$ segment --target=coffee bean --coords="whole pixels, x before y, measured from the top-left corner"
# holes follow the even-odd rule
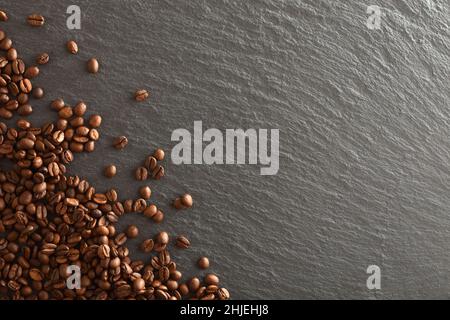
[[[71,54],[77,54],[78,52],[78,46],[76,42],[72,40],[70,41],[68,41],[66,46],[68,50]]]
[[[145,101],[149,96],[149,94],[147,90],[143,89],[139,90],[138,89],[135,93],[135,100],[139,102]]]
[[[155,242],[158,244],[168,244],[169,242],[169,236],[167,232],[162,231],[157,234],[155,238]]]
[[[103,244],[98,247],[98,253],[97,253],[100,259],[106,259],[110,257],[110,251],[111,251],[110,247],[106,244]]]
[[[156,160],[161,161],[164,159],[165,154],[163,150],[161,149],[156,149],[153,155],[156,159]]]
[[[187,284],[188,287],[191,292],[195,292],[199,289],[201,284],[199,279],[196,277],[194,277],[190,279]]]
[[[190,241],[184,236],[178,236],[176,240],[176,246],[183,249],[186,249],[190,247]]]
[[[40,87],[34,87],[32,93],[33,93],[33,97],[37,99],[41,99],[44,95],[44,90]]]
[[[51,104],[51,108],[57,111],[58,111],[65,107],[65,103],[63,99],[58,99],[54,100]]]
[[[28,68],[27,68],[25,72],[24,77],[31,79],[35,77],[39,74],[40,71],[38,67],[36,66],[32,66]]]
[[[151,172],[152,171],[156,168],[157,164],[157,159],[155,157],[151,156],[150,156],[146,158],[144,162],[144,166]]]
[[[161,165],[157,165],[153,170],[152,173],[152,177],[157,180],[161,179],[165,174],[164,166],[163,168]]]
[[[111,178],[115,176],[117,172],[116,166],[115,166],[111,164],[112,165],[109,165],[105,168],[104,173],[104,174],[107,178]]]
[[[204,282],[208,285],[218,285],[219,283],[219,278],[214,274],[207,274],[204,279]]]
[[[36,63],[40,65],[43,65],[48,63],[49,61],[49,54],[47,53],[42,53],[38,55],[36,59]]]
[[[138,167],[135,172],[135,176],[136,180],[141,181],[146,180],[148,176],[148,172],[146,168],[144,167]]]
[[[83,102],[81,101],[76,104],[76,105],[73,109],[75,115],[79,117],[82,117],[85,113],[87,109],[87,105]]]
[[[127,236],[132,239],[137,237],[139,233],[137,226],[133,225],[129,225],[126,231]]]
[[[14,48],[10,48],[7,52],[7,56],[6,56],[9,61],[13,61],[17,59],[17,50]]]
[[[133,282],[133,287],[134,291],[139,292],[143,291],[145,288],[145,281],[141,278],[136,278]]]
[[[58,111],[58,115],[59,117],[64,119],[68,119],[73,116],[73,111],[71,107],[70,106],[66,106],[64,107]]]
[[[2,10],[0,10],[0,21],[6,22],[7,20],[8,22],[8,16],[6,12]]]
[[[41,15],[35,14],[31,14],[33,15],[28,16],[27,20],[28,24],[34,27],[38,27],[43,26],[45,22],[45,18]]]
[[[226,300],[230,299],[230,295],[228,290],[225,288],[219,288],[217,292],[217,296],[219,299],[220,300]]]
[[[123,136],[118,136],[120,137],[115,138],[113,142],[113,145],[116,149],[120,150],[124,149],[127,145],[128,144],[128,140],[127,137]]]
[[[150,204],[143,212],[146,217],[152,218],[156,215],[158,210],[156,206],[154,204]]]
[[[143,212],[146,208],[147,205],[145,199],[140,198],[142,199],[137,199],[133,204],[133,212]]]
[[[88,72],[93,73],[97,73],[99,70],[99,64],[97,60],[98,59],[92,58],[88,61],[87,66]]]
[[[209,268],[210,264],[209,259],[206,257],[202,257],[198,259],[197,264],[200,269],[205,269]]]
[[[143,198],[147,200],[148,199],[151,197],[151,190],[149,186],[142,186],[141,188],[140,186],[139,193],[142,198]]]
[[[193,203],[193,200],[191,195],[189,194],[184,194],[180,199],[181,203],[184,207],[188,208],[192,207]]]
[[[160,210],[158,210],[156,214],[152,217],[153,222],[157,223],[161,223],[163,221],[164,217],[164,213]]]
[[[141,245],[141,250],[145,252],[146,253],[148,253],[152,251],[154,246],[154,242],[153,239],[147,239],[146,241],[145,239]]]
[[[29,79],[24,79],[20,81],[20,85],[19,86],[20,90],[24,93],[30,93],[32,89],[32,85]]]
[[[99,115],[92,115],[89,120],[89,123],[91,127],[96,128],[100,127],[102,120],[101,116]]]

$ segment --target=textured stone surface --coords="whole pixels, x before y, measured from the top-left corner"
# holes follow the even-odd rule
[[[431,1],[431,8],[423,1],[402,0],[390,1],[321,0],[295,1],[202,1],[160,0],[72,1],[14,0],[0,3],[10,16],[10,22],[0,24],[8,32],[27,62],[43,50],[50,53],[52,59],[35,82],[46,87],[46,99],[34,103],[35,113],[31,118],[41,123],[49,117],[56,118],[47,105],[53,98],[62,97],[71,105],[83,98],[91,112],[100,112],[104,119],[102,138],[95,153],[78,156],[70,171],[93,180],[100,191],[119,184],[121,197],[135,197],[141,184],[132,179],[132,171],[156,146],[171,150],[170,133],[179,126],[192,130],[194,120],[202,120],[205,128],[280,128],[280,170],[278,175],[261,177],[256,166],[176,166],[167,161],[168,176],[162,181],[151,183],[155,201],[167,212],[164,224],[157,226],[137,214],[128,215],[120,222],[123,227],[132,222],[139,225],[142,233],[129,245],[136,248],[140,241],[162,229],[189,236],[193,247],[184,251],[173,249],[173,254],[185,276],[197,273],[194,262],[201,254],[211,257],[211,270],[218,273],[235,298],[447,298],[450,292],[449,171],[450,156],[449,67],[449,5],[445,0]],[[369,31],[366,26],[366,9],[368,4],[379,4],[383,9],[382,31]],[[382,290],[375,293],[367,290],[365,270],[372,263],[382,268]],[[82,30],[70,31],[65,27],[66,7],[76,3],[82,8]],[[194,209],[177,213],[168,205],[175,196],[190,190],[195,200]],[[34,11],[45,15],[48,21],[43,29],[26,26],[25,17]],[[147,103],[135,104],[132,99],[134,89],[148,87],[153,95]],[[111,148],[111,140],[118,135],[127,135],[131,142],[125,151],[119,152]],[[85,71],[85,62],[95,55],[101,64],[100,74],[92,75]],[[118,174],[112,181],[101,178],[102,168],[109,163],[117,164]],[[67,53],[64,45],[70,38],[78,41],[80,52],[75,57]],[[149,259],[135,250],[134,256]]]

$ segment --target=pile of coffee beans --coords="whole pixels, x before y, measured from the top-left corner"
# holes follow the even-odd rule
[[[115,225],[122,215],[132,212],[140,212],[159,224],[165,215],[153,204],[146,203],[152,192],[149,186],[142,186],[139,191],[141,198],[121,201],[115,188],[104,192],[99,191],[88,181],[78,176],[68,174],[67,169],[77,153],[95,151],[95,144],[100,138],[99,129],[102,123],[101,115],[86,116],[87,106],[83,101],[72,107],[62,99],[55,99],[50,107],[57,112],[59,120],[37,127],[25,119],[20,119],[12,126],[0,121],[0,161],[13,163],[12,170],[0,169],[0,299],[57,299],[137,299],[141,300],[218,299],[230,299],[229,291],[219,285],[219,278],[213,274],[207,274],[202,281],[196,277],[185,281],[169,253],[169,245],[185,249],[191,245],[186,236],[177,236],[171,245],[169,233],[162,231],[142,242],[141,250],[149,255],[147,262],[131,259],[129,250],[126,246],[127,239],[138,237],[139,227],[132,224],[122,232],[116,229]],[[39,67],[33,66],[28,68],[13,47],[11,39],[0,29],[0,118],[11,119],[15,113],[21,116],[27,116],[33,111],[28,97],[33,88],[31,79],[39,74]],[[164,158],[164,151],[159,149],[144,161],[144,165],[136,170],[136,178],[141,181],[151,177],[159,180],[164,174],[164,169],[160,163]],[[69,288],[67,279],[71,276],[68,266],[77,266],[81,272],[79,288]],[[175,200],[175,207],[186,209],[193,205],[192,196],[185,194]],[[32,27],[41,27],[46,20],[42,15],[33,14],[26,19]],[[114,140],[114,148],[123,149],[128,142],[127,137],[120,137]],[[88,71],[95,74],[99,69],[98,61],[93,58],[88,63]],[[49,55],[41,52],[35,61],[40,65],[49,63]],[[103,171],[108,178],[116,174],[116,167],[112,164]],[[203,256],[197,263],[201,269],[209,268],[209,260]],[[78,45],[73,41],[67,44],[70,54],[78,53]],[[140,90],[136,97],[139,102],[148,98],[148,93]],[[0,9],[0,21],[8,21],[8,15]],[[43,90],[37,90],[36,95],[43,96]]]

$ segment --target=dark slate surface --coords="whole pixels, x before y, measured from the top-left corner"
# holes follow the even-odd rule
[[[35,113],[31,118],[40,123],[55,116],[47,106],[52,99],[62,96],[71,105],[83,98],[91,112],[103,114],[102,138],[94,154],[79,155],[69,171],[92,180],[100,191],[118,185],[121,197],[135,197],[140,184],[131,177],[134,169],[156,146],[169,150],[175,145],[170,139],[173,130],[182,127],[192,131],[194,120],[202,120],[205,128],[280,128],[280,172],[274,176],[260,176],[257,166],[220,166],[192,165],[176,166],[167,161],[168,176],[160,182],[151,182],[155,202],[165,210],[167,218],[162,225],[155,225],[136,213],[123,217],[121,227],[133,222],[139,225],[142,236],[130,242],[130,248],[136,248],[139,241],[162,229],[188,235],[194,245],[188,251],[171,250],[185,276],[201,273],[194,265],[197,256],[206,255],[211,258],[212,267],[235,298],[446,298],[450,291],[449,165],[450,160],[449,65],[449,5],[445,0],[415,1],[298,0],[294,1],[183,1],[179,0],[53,1],[2,0],[0,6],[9,12],[10,22],[0,24],[11,36],[24,58],[29,62],[42,50],[51,53],[51,63],[41,68],[42,72],[35,84],[44,86],[47,94],[44,100],[34,103]],[[382,290],[375,292],[366,289],[366,267],[371,264],[380,265],[382,272]],[[80,5],[82,12],[82,30],[72,32],[66,28],[66,7],[71,4]],[[196,207],[186,212],[176,212],[169,207],[171,199],[186,191],[192,192]],[[366,7],[377,3],[383,11],[382,30],[372,31],[366,27]],[[34,12],[46,15],[47,22],[44,28],[37,29],[26,26],[25,17]],[[131,100],[134,89],[148,87],[153,95],[148,102],[138,105]],[[118,152],[111,148],[111,139],[118,135],[127,135],[131,141],[126,151]],[[119,175],[111,181],[101,178],[102,168],[110,162],[118,165]],[[100,60],[101,72],[94,76],[85,72],[85,61],[94,56]],[[81,52],[73,57],[66,52],[65,41],[75,38]],[[149,260],[136,250],[132,256]]]

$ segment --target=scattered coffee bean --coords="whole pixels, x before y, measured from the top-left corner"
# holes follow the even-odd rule
[[[8,22],[8,16],[6,12],[2,10],[0,10],[0,21],[6,22],[7,20]]]
[[[204,282],[208,285],[218,285],[219,283],[219,278],[214,274],[207,274],[205,277]]]
[[[67,42],[66,46],[68,51],[72,54],[77,54],[78,52],[78,46],[76,42],[72,40],[71,40]]]
[[[192,207],[193,203],[193,200],[191,195],[189,194],[184,194],[181,198],[181,204],[187,208],[188,208]]]
[[[98,59],[92,58],[89,61],[88,59],[87,68],[88,72],[91,73],[98,73],[99,69],[99,64],[97,60]]]
[[[148,253],[152,251],[154,246],[154,242],[153,239],[147,239],[146,241],[145,239],[141,245],[141,250],[145,252],[146,253]]]
[[[41,53],[41,54],[37,56],[36,61],[37,64],[42,65],[47,64],[49,61],[49,57],[48,53]]]
[[[135,100],[139,102],[146,101],[144,100],[148,99],[149,95],[148,91],[144,89],[140,89],[142,90],[137,90],[135,93]]]
[[[113,142],[113,145],[116,149],[120,150],[124,149],[127,145],[128,144],[128,140],[127,137],[123,136],[118,136],[120,137],[115,138]]]
[[[33,97],[37,99],[41,99],[44,95],[44,90],[40,87],[34,87],[32,93],[33,93]]]
[[[209,268],[210,264],[209,259],[206,257],[201,257],[197,262],[198,267],[201,269],[205,269]]]
[[[89,125],[94,128],[99,128],[101,124],[102,120],[101,116],[99,115],[92,115],[89,120]]]
[[[25,72],[24,77],[28,78],[30,79],[35,77],[38,76],[40,71],[38,67],[36,66],[30,66],[32,67],[27,68]]]
[[[148,200],[151,196],[151,190],[149,186],[142,186],[141,188],[140,186],[139,192],[140,196],[144,199]]]
[[[43,26],[45,22],[45,18],[41,15],[37,14],[33,14],[29,16],[28,16],[27,20],[28,24],[34,27],[38,27]]]
[[[169,242],[169,236],[167,232],[163,231],[161,232],[160,232],[156,235],[155,240],[156,243],[159,244],[167,245]]]
[[[117,173],[117,171],[116,166],[112,165],[108,165],[105,169],[104,171],[104,175],[108,178],[110,178],[114,177]]]
[[[178,236],[176,240],[176,246],[183,249],[186,249],[190,247],[190,241],[184,236]]]
[[[135,172],[135,176],[136,180],[141,181],[146,180],[148,177],[148,172],[146,168],[144,167],[138,167]]]
[[[129,225],[131,226],[128,226],[126,233],[128,237],[132,239],[137,237],[139,233],[139,231],[137,227],[138,226],[133,225]]]
[[[161,149],[156,149],[153,155],[157,160],[158,161],[163,161],[165,154],[163,150]]]

